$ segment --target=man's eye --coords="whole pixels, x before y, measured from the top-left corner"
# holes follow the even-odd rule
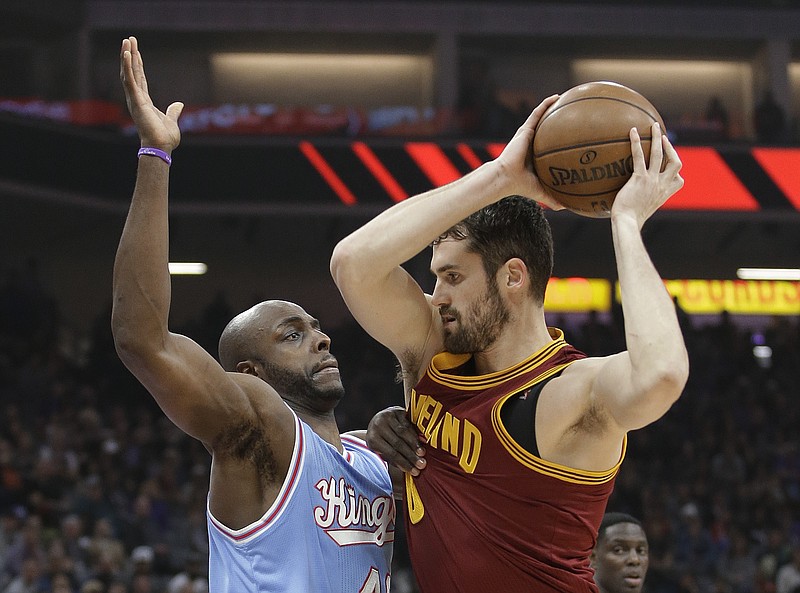
[[[295,341],[300,338],[300,333],[295,331],[293,331],[288,333],[284,336],[284,340],[289,341]]]

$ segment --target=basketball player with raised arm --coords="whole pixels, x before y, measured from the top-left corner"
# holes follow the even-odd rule
[[[119,357],[152,395],[168,417],[187,434],[201,441],[212,455],[207,514],[210,552],[209,579],[212,593],[388,593],[394,534],[394,502],[387,465],[358,438],[339,434],[333,411],[344,392],[336,360],[330,352],[330,338],[321,331],[318,321],[293,302],[265,301],[236,316],[225,329],[218,345],[221,364],[189,338],[169,332],[170,282],[168,267],[168,188],[171,154],[181,141],[178,120],[183,105],[175,102],[162,113],[151,102],[137,40],[132,37],[122,41],[121,76],[129,109],[142,142],[135,189],[114,265],[112,330]]]
[[[615,198],[610,217],[625,325],[626,351],[606,357],[590,358],[569,344],[562,331],[546,325],[542,302],[553,265],[552,236],[539,202],[558,208],[543,190],[530,165],[530,151],[536,124],[555,97],[548,98],[533,111],[498,157],[452,183],[396,204],[342,240],[332,253],[331,273],[352,313],[370,335],[390,349],[399,360],[405,384],[407,418],[390,409],[372,420],[367,441],[387,459],[407,469],[405,493],[407,534],[413,568],[422,592],[535,591],[539,593],[596,592],[589,559],[613,484],[625,454],[627,433],[657,421],[680,396],[688,376],[688,358],[672,301],[645,248],[640,230],[648,218],[683,185],[678,155],[658,126],[654,126],[648,166],[637,130],[630,131],[634,173]],[[429,296],[401,266],[431,244],[435,287]],[[403,423],[417,430],[411,439],[403,434]],[[419,453],[420,441],[425,443],[424,461]]]

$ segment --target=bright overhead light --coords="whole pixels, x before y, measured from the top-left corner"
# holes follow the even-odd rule
[[[781,280],[800,281],[800,269],[782,268],[739,268],[737,271],[737,278],[744,280]]]
[[[168,264],[169,268],[169,273],[172,275],[204,275],[207,271],[207,264],[200,262],[171,262]]]

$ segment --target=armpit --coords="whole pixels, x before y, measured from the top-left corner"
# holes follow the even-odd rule
[[[251,463],[255,468],[264,483],[275,482],[278,478],[277,461],[274,454],[269,437],[261,426],[249,421],[243,421],[227,430],[219,437],[213,447],[215,454],[229,456],[234,459]]]

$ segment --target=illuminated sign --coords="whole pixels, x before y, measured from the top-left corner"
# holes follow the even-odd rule
[[[679,306],[689,314],[711,314],[726,311],[732,314],[800,315],[800,282],[782,281],[705,280],[667,280],[665,283],[670,293],[677,298]]]
[[[664,281],[669,294],[676,298],[681,309],[690,314],[716,314],[726,311],[732,314],[767,315],[800,315],[800,281],[761,281],[678,279]],[[571,278],[552,278],[548,284],[545,301],[545,311],[549,313],[600,312],[609,312],[611,308],[611,282],[603,279]],[[615,282],[614,293],[616,302],[620,302],[619,284]]]
[[[544,305],[545,311],[550,313],[583,312],[594,311],[605,312],[610,310],[611,302],[611,285],[610,281],[603,279],[571,278],[551,278],[548,284]]]

